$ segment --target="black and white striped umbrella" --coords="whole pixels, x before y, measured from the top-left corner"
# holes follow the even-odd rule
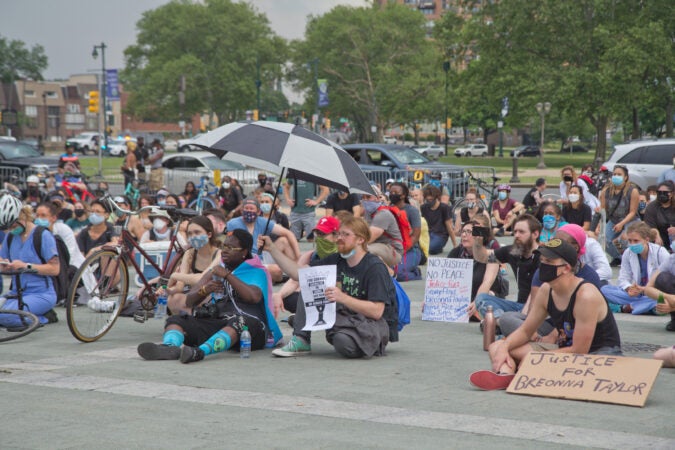
[[[202,148],[222,158],[279,174],[285,169],[288,176],[355,193],[373,193],[368,179],[353,158],[337,144],[300,126],[287,123],[260,121],[252,122],[247,121],[231,123],[220,127],[196,139],[192,144]]]

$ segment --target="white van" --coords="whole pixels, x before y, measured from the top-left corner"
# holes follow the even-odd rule
[[[615,165],[621,165],[627,167],[630,181],[638,185],[642,190],[646,190],[648,186],[657,184],[657,180],[662,173],[668,169],[673,168],[673,159],[675,156],[675,139],[669,137],[668,139],[638,140],[623,144],[615,145],[614,151],[604,165],[611,172]]]

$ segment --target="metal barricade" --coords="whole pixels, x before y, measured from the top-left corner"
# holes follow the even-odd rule
[[[363,170],[364,175],[365,174],[369,181],[378,185],[384,190],[386,183],[387,179],[393,178],[392,172],[384,170]]]
[[[0,166],[0,185],[4,185],[5,181],[18,186],[23,184],[25,179],[25,175],[23,174],[22,170],[16,167],[6,166]]]

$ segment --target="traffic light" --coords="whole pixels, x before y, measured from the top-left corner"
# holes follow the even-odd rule
[[[254,121],[258,121],[259,119],[259,110],[255,109],[253,111],[253,119]]]
[[[89,91],[89,104],[88,109],[90,113],[98,113],[99,111],[99,92],[97,91]]]
[[[324,120],[325,126],[327,130],[330,130],[331,126],[331,120],[329,118],[325,118]]]
[[[451,118],[447,118],[446,129],[448,129],[448,130],[452,128],[452,120]]]

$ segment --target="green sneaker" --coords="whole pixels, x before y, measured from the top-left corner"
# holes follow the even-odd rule
[[[281,348],[276,349],[272,351],[272,354],[279,357],[284,357],[303,356],[311,354],[311,345],[305,342],[300,338],[293,335],[291,339],[287,344]]]

